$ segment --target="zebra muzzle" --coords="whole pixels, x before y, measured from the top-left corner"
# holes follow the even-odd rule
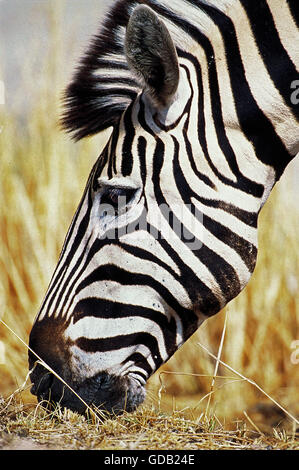
[[[31,373],[31,378],[32,384],[31,393],[37,396],[39,402],[52,409],[56,404],[82,414],[86,412],[88,407],[95,408],[110,414],[118,415],[125,411],[133,411],[144,401],[145,395],[145,388],[138,382],[128,376],[121,377],[104,372],[98,374],[79,383],[64,380],[45,369],[41,364],[37,364],[33,369]]]

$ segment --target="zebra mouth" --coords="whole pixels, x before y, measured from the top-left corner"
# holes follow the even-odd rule
[[[128,375],[119,377],[106,372],[102,372],[90,378],[86,379],[80,384],[75,383],[66,385],[57,377],[39,366],[31,373],[32,386],[31,393],[37,396],[39,402],[44,402],[47,407],[53,408],[56,404],[81,414],[85,414],[88,408],[97,409],[113,415],[119,415],[125,411],[132,412],[144,401],[146,394],[144,385],[139,382],[136,378]]]

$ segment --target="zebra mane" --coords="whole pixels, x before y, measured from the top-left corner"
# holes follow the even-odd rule
[[[64,109],[60,121],[62,128],[71,133],[75,140],[98,133],[98,132],[116,124],[120,116],[140,91],[140,86],[133,74],[128,67],[124,51],[124,40],[126,27],[132,10],[136,4],[136,1],[118,0],[106,16],[98,34],[93,37],[87,51],[79,63],[73,78],[64,93],[62,103]]]
[[[63,112],[60,121],[62,127],[65,131],[70,132],[75,140],[98,133],[98,132],[116,124],[120,116],[142,88],[136,77],[127,65],[124,49],[126,27],[133,10],[139,4],[146,4],[162,15],[171,7],[175,16],[178,10],[183,11],[191,6],[198,12],[198,5],[206,0],[154,0],[117,0],[106,16],[97,35],[92,38],[88,50],[80,61],[72,80],[64,93],[62,102]],[[178,27],[170,23],[172,37],[176,45],[183,49],[189,49],[188,43],[184,45],[187,35],[183,35]],[[176,23],[179,24],[179,17],[176,17]]]

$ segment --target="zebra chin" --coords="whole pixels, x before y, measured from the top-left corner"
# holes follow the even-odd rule
[[[45,406],[52,408],[58,403],[62,408],[67,408],[81,414],[85,414],[88,408],[97,409],[115,415],[119,415],[125,411],[130,412],[134,411],[144,400],[146,395],[145,388],[142,384],[133,377],[127,376],[119,376],[105,372],[101,372],[79,383],[70,383],[66,379],[65,383],[57,376],[45,369],[41,364],[37,364],[33,369],[30,376],[32,383],[31,393],[37,396],[39,402],[44,402]]]

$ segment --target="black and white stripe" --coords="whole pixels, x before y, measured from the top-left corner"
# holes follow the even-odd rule
[[[292,97],[292,86],[298,79],[299,56],[298,47],[298,7],[295,1],[263,0],[256,2],[245,0],[120,0],[114,5],[86,54],[65,94],[65,110],[61,124],[78,139],[94,134],[112,125],[113,132],[102,154],[92,170],[82,199],[66,238],[62,253],[31,335],[32,348],[44,352],[45,359],[51,360],[51,350],[64,356],[62,374],[74,383],[81,383],[100,374],[130,378],[141,385],[195,331],[204,319],[216,313],[242,290],[252,275],[257,257],[257,227],[258,215],[272,188],[299,149],[298,128],[299,107]],[[150,24],[151,35],[160,20],[168,32],[158,25],[156,34],[165,34],[167,51],[152,60],[159,64],[148,77],[142,59],[130,58],[130,41],[133,50],[150,47],[150,58],[155,54],[158,45],[146,46],[147,36],[144,19]],[[174,60],[178,63],[179,77],[175,93],[168,96],[159,81],[169,74],[174,83],[176,72],[168,73]],[[126,197],[126,204],[115,217],[103,209],[103,204],[114,204],[117,197]],[[40,346],[39,335],[49,339],[48,350]],[[167,34],[171,36],[177,56],[176,60]],[[149,8],[135,8],[140,4]],[[172,88],[165,82],[165,90]]]

